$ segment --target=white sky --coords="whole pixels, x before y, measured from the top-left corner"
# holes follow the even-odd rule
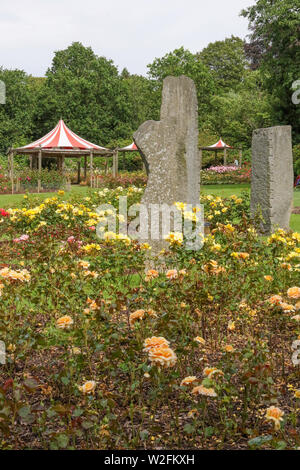
[[[120,70],[126,67],[130,73],[146,74],[148,65],[156,57],[160,57],[176,48],[183,46],[193,52],[197,52],[211,42],[235,35],[244,38],[248,33],[246,19],[239,16],[240,10],[254,4],[256,0],[44,0],[0,0],[0,66],[7,68],[18,68],[37,76],[44,75],[52,60],[54,51],[64,49],[75,41],[80,41],[86,46],[91,46],[95,53],[113,60]]]

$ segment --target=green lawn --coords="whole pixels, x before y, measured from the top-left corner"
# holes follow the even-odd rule
[[[241,195],[242,191],[245,191],[250,192],[250,184],[229,184],[221,185],[216,184],[218,185],[202,185],[201,188],[201,192],[205,194],[212,194],[217,195],[223,197],[227,197],[233,194],[236,194],[237,196]]]
[[[201,190],[204,194],[210,194],[217,195],[223,197],[227,197],[235,193],[237,196],[241,195],[242,191],[246,191],[250,192],[250,184],[234,184],[232,185],[202,185]],[[23,194],[18,194],[16,195],[0,195],[0,208],[17,207],[23,199]],[[66,200],[71,194],[77,193],[78,194],[86,195],[88,191],[88,187],[77,186],[73,186],[71,191],[65,193]],[[300,214],[292,214],[290,223],[292,230],[300,232]],[[55,195],[55,193],[44,193],[42,194],[35,194],[34,196],[38,202],[48,197]],[[294,206],[300,206],[300,191],[294,191]]]
[[[24,196],[23,194],[15,194],[13,195],[9,194],[7,195],[0,195],[0,208],[18,207],[23,200]],[[88,188],[83,186],[75,186],[75,184],[70,192],[65,192],[65,198],[68,199],[70,195],[75,193],[84,195],[88,192]],[[40,193],[42,194],[35,193],[30,195],[30,197],[35,197],[37,203],[48,197],[52,197],[57,193],[52,192],[50,193]]]
[[[229,196],[232,194],[236,194],[237,196],[241,195],[242,191],[246,191],[250,192],[250,184],[235,184],[233,185],[206,185],[201,187],[201,191],[205,194],[212,194],[217,195],[223,197]],[[291,229],[295,231],[300,232],[300,214],[292,214],[290,222]],[[300,206],[300,191],[295,189],[294,194],[294,206]]]

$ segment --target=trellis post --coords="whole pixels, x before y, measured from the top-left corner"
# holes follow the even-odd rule
[[[84,159],[84,179],[86,182],[87,174],[87,157],[85,154]]]
[[[81,160],[79,159],[77,163],[77,183],[80,184],[81,176]]]
[[[113,177],[117,176],[115,174],[115,153],[113,153],[113,157],[112,168],[112,173]]]
[[[118,172],[118,153],[116,150],[113,154],[113,164],[112,169],[113,177],[115,178],[117,176]]]
[[[14,153],[11,149],[8,156],[9,160],[10,171],[12,194],[14,194]]]
[[[116,150],[115,155],[115,167],[116,177],[118,174],[118,166],[119,168],[118,164],[119,160],[118,156],[119,158],[118,154],[118,150]]]
[[[93,152],[91,149],[90,154],[90,185],[92,186],[93,170]]]
[[[41,177],[42,161],[42,151],[43,150],[39,149],[38,156],[38,193],[40,193],[41,189]]]

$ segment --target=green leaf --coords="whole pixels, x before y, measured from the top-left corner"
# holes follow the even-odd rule
[[[188,423],[184,426],[184,432],[188,434],[190,434],[194,433],[195,429],[195,428],[192,424]]]
[[[255,448],[260,447],[264,444],[272,440],[273,439],[272,435],[263,435],[249,440],[248,443],[249,446]]]
[[[69,442],[69,437],[65,434],[61,434],[57,436],[57,442],[60,448],[66,448]]]
[[[140,431],[140,436],[141,440],[146,440],[149,436],[149,432],[146,430],[142,430],[144,431]]]

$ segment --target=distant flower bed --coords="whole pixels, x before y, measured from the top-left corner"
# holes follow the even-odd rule
[[[250,182],[251,176],[251,168],[245,165],[241,168],[236,166],[226,166],[223,165],[219,166],[212,166],[207,169],[201,171],[201,184],[230,184],[246,182]]]
[[[0,174],[0,195],[1,193],[3,194],[9,192],[11,189],[11,184],[9,179],[7,175],[3,174]]]
[[[37,190],[39,175],[38,170],[31,170],[27,169],[15,175],[14,180],[14,192],[29,192]],[[56,190],[62,188],[65,184],[65,176],[55,170],[42,169],[40,177],[42,190]],[[10,194],[12,189],[10,176],[7,174],[0,174],[0,194]]]
[[[207,171],[212,171],[218,173],[224,173],[233,171],[237,171],[239,168],[240,167],[233,165],[235,166],[226,166],[223,165],[219,166],[212,166],[207,169]]]
[[[135,186],[139,187],[147,185],[147,175],[142,171],[140,172],[128,172],[120,173],[117,177],[113,177],[113,175],[109,174],[105,175],[105,174],[98,175],[98,182],[99,186],[111,188],[115,188],[120,186],[124,187]],[[84,184],[90,185],[90,181],[88,177],[88,181]]]

